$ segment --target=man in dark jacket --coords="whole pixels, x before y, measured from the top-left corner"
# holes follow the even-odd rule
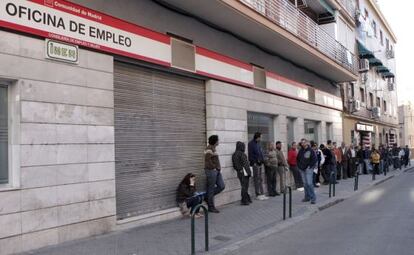
[[[305,139],[301,139],[301,148],[298,153],[297,160],[297,165],[300,170],[304,184],[305,194],[305,198],[301,201],[306,202],[310,201],[312,205],[316,203],[316,195],[314,191],[313,178],[313,172],[317,165],[318,159],[317,161],[317,156],[314,150],[309,146],[309,142]],[[315,143],[312,141],[313,145]]]
[[[336,160],[334,155],[331,149],[330,148],[323,145],[320,146],[322,147],[320,147],[325,157],[325,161],[322,167],[323,171],[322,170],[324,180],[323,184],[326,185],[330,184],[328,183],[336,180]],[[334,172],[335,174],[335,180],[331,180],[331,173]]]
[[[404,163],[405,167],[407,167],[410,159],[410,150],[407,144],[404,149]]]
[[[238,141],[236,144],[236,150],[233,154],[232,156],[233,168],[236,170],[238,179],[239,179],[241,186],[241,204],[244,205],[248,205],[253,202],[252,201],[249,194],[248,195],[249,183],[249,179],[251,175],[251,172],[247,156],[245,153],[245,144],[242,142]]]
[[[248,157],[250,162],[250,166],[252,166],[253,170],[253,176],[255,188],[255,192],[258,200],[265,200],[269,198],[264,195],[263,186],[262,169],[262,165],[264,161],[264,157],[261,146],[260,147],[261,133],[257,131],[254,135],[253,139],[249,142],[248,147]]]
[[[214,200],[214,196],[218,194],[224,190],[225,186],[221,173],[221,169],[218,152],[217,154],[216,149],[219,143],[218,136],[216,135],[211,135],[208,140],[209,145],[207,147],[204,152],[205,158],[205,170],[207,181],[207,198],[208,208],[209,212],[215,213],[219,213],[215,206]]]

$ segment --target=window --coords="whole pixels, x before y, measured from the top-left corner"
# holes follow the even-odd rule
[[[9,156],[8,145],[8,87],[0,85],[0,184],[5,184],[9,182],[9,164],[8,160]]]
[[[377,97],[376,102],[376,106],[379,107],[381,106],[381,101],[380,97]]]
[[[387,104],[385,100],[383,102],[383,112],[386,113],[387,111]]]
[[[332,134],[333,132],[333,123],[326,123],[326,141],[334,139],[333,138]]]
[[[382,30],[380,30],[380,42],[382,46],[384,45],[383,34]]]
[[[386,50],[388,51],[390,48],[389,40],[387,37],[386,42]]]
[[[364,88],[360,88],[360,96],[361,102],[365,103],[365,92]]]
[[[309,141],[314,141],[318,143],[318,134],[317,130],[318,124],[316,121],[308,120],[304,120],[304,138],[308,140]]]
[[[294,136],[294,130],[295,118],[288,117],[287,120],[287,126],[286,124],[287,130],[287,143],[290,144],[294,141],[295,141]]]
[[[368,106],[373,107],[374,105],[374,101],[373,94],[371,91],[369,94],[369,103],[370,105]]]
[[[364,18],[366,21],[369,17],[369,14],[367,9],[364,9],[364,14],[365,14]]]
[[[266,88],[266,73],[264,69],[263,68],[254,66],[253,68],[254,76],[254,86],[257,87],[262,88]]]
[[[274,116],[267,114],[248,112],[248,119],[247,123],[248,127],[248,139],[251,140],[256,132],[260,132],[262,134],[261,139],[261,144],[263,151],[267,151],[267,146],[269,142],[274,142]]]
[[[372,27],[374,34],[374,35],[377,39],[377,25],[375,21],[372,21]]]

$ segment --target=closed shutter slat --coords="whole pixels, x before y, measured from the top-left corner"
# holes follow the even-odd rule
[[[198,177],[198,186],[204,191],[203,156],[203,150],[206,142],[205,88],[202,81],[197,80],[121,63],[115,63],[114,90],[115,104],[115,146],[117,209],[117,218],[121,219],[170,208],[176,207],[175,196],[179,181],[189,172],[195,173]]]

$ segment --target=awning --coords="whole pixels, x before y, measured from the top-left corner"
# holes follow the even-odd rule
[[[394,78],[395,76],[392,72],[388,71],[389,72],[382,73],[383,77],[388,78]]]
[[[383,73],[390,72],[390,71],[387,67],[383,66],[378,66],[376,69],[377,72],[379,73]]]
[[[370,58],[369,59],[370,66],[383,66],[383,63],[381,62],[382,61],[374,57]]]
[[[369,50],[359,41],[357,41],[358,46],[358,50],[360,58],[375,58],[375,56],[373,52]]]

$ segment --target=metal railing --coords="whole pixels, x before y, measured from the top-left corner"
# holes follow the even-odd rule
[[[351,17],[354,18],[356,13],[356,4],[355,0],[338,0],[342,5]]]
[[[242,3],[268,19],[296,36],[300,39],[318,50],[348,70],[355,74],[357,73],[357,59],[354,54],[347,49],[324,30],[314,21],[287,0],[238,0]]]

